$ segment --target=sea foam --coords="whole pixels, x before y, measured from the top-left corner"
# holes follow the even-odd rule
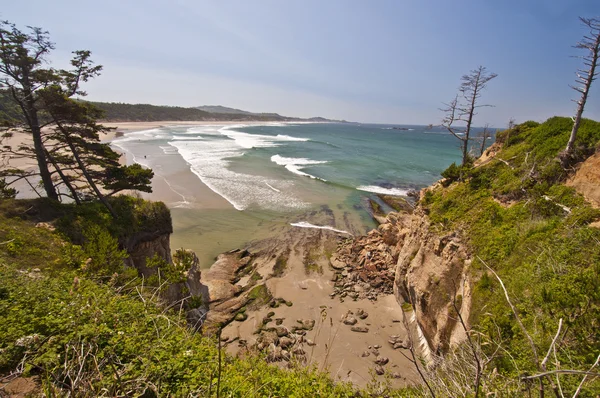
[[[183,136],[176,135],[172,136],[172,139],[179,140],[198,140],[205,139],[201,136]]]
[[[260,176],[238,173],[229,169],[230,159],[243,155],[244,151],[238,140],[223,139],[199,140],[198,141],[182,140],[169,141],[169,145],[173,146],[190,166],[191,171],[206,185],[229,202],[238,210],[244,210],[251,206],[255,205],[264,209],[275,210],[287,210],[304,208],[309,205],[290,194],[293,183],[286,181],[277,180]]]
[[[327,180],[308,174],[300,170],[305,166],[329,163],[326,161],[321,161],[313,160],[305,158],[295,158],[283,157],[277,154],[271,157],[271,161],[277,164],[285,167],[286,169],[295,174],[321,180],[322,182]]]
[[[360,186],[356,188],[358,190],[388,195],[397,196],[406,196],[409,191],[404,189],[398,188],[387,188],[371,185],[367,186]]]
[[[280,134],[276,136],[255,134],[251,134],[234,130],[237,128],[247,127],[244,125],[235,125],[233,126],[227,126],[218,130],[221,134],[234,140],[240,147],[247,149],[265,147],[275,147],[280,146],[283,142],[300,141],[310,141],[307,138],[295,137]]]
[[[336,229],[332,227],[328,226],[322,226],[314,225],[305,221],[300,221],[302,222],[293,223],[289,224],[296,227],[305,228],[321,229],[330,230],[335,232],[347,234],[352,235],[350,232],[343,230]]]

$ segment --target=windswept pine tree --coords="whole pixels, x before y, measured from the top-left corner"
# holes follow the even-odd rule
[[[75,51],[71,63],[73,70],[64,70],[44,67],[47,55],[55,46],[49,41],[48,32],[32,27],[30,33],[23,33],[12,23],[3,20],[0,24],[0,88],[9,95],[15,107],[8,107],[0,113],[0,123],[5,129],[4,138],[11,136],[15,131],[27,133],[33,140],[15,148],[6,145],[1,149],[2,155],[35,159],[37,164],[36,171],[8,167],[0,173],[0,177],[8,179],[8,184],[24,178],[29,182],[32,177],[40,177],[47,197],[57,200],[67,197],[79,204],[81,200],[91,196],[97,198],[115,215],[106,197],[124,190],[151,191],[150,184],[153,172],[138,165],[125,166],[119,165],[119,155],[106,144],[100,142],[100,134],[111,130],[96,121],[103,116],[102,111],[90,103],[76,100],[75,96],[82,97],[87,94],[81,89],[81,84],[99,75],[102,67],[91,62],[89,51]],[[20,111],[15,114],[16,107]]]

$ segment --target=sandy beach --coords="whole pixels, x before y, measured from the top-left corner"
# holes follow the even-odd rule
[[[203,184],[200,180],[189,171],[173,176],[164,176],[155,170],[155,177],[152,184],[153,194],[141,194],[148,199],[162,201],[166,203],[189,202],[200,208],[230,208],[230,204]],[[240,124],[239,122],[178,121],[157,121],[155,122],[107,122],[102,124],[115,130],[100,134],[100,142],[109,143],[125,133],[140,131],[167,126],[220,126]],[[38,166],[34,159],[7,154],[0,157],[0,169],[17,168],[27,170],[33,170]],[[5,138],[0,142],[2,146],[8,146],[15,150],[22,145],[30,145],[32,141],[30,135],[19,131],[14,131],[12,137]],[[38,196],[25,181],[20,181],[14,184],[19,193],[18,198],[32,198]],[[171,188],[174,180],[189,189],[186,198],[182,198],[181,194]],[[126,154],[118,148],[113,146],[114,150],[122,153],[121,164],[132,164],[133,160],[127,158]],[[260,124],[260,122],[244,122],[244,124]],[[190,185],[190,181],[195,182]]]
[[[181,162],[176,172],[170,173],[159,167],[153,167],[155,174],[152,184],[153,193],[141,195],[146,199],[163,201],[171,208],[174,228],[170,243],[173,250],[180,247],[191,249],[197,253],[204,275],[217,254],[236,248],[248,248],[259,255],[256,261],[256,271],[264,276],[264,283],[274,297],[281,297],[293,303],[292,307],[283,306],[272,311],[268,306],[247,311],[248,319],[243,322],[232,322],[223,330],[229,353],[236,354],[243,348],[256,345],[259,335],[255,333],[269,313],[274,312],[276,317],[284,319],[283,326],[291,329],[299,320],[308,319],[316,322],[315,327],[305,335],[312,343],[303,347],[307,363],[329,372],[337,380],[349,381],[361,386],[368,384],[374,376],[374,360],[382,356],[389,360],[386,370],[393,375],[392,384],[396,386],[411,384],[416,380],[412,367],[401,352],[390,347],[388,340],[395,335],[405,338],[407,332],[401,321],[402,313],[393,295],[381,295],[378,301],[341,299],[331,296],[334,289],[334,272],[326,255],[334,250],[338,237],[334,232],[289,226],[292,221],[306,220],[321,225],[332,225],[351,231],[357,231],[356,226],[343,215],[334,216],[335,212],[327,209],[298,216],[293,220],[286,216],[261,220],[251,213],[235,210],[229,202],[214,192],[194,175],[181,157],[172,157],[169,162]],[[161,121],[155,122],[103,123],[116,129],[101,136],[102,142],[108,143],[127,133],[169,126],[220,126],[240,124],[239,122],[188,122]],[[369,329],[369,333],[358,333],[342,322],[349,314],[364,310],[369,316],[358,324]],[[275,258],[284,252],[290,253],[283,275],[272,277]],[[15,146],[29,142],[29,136],[17,133],[3,144]],[[13,167],[35,167],[35,163],[25,159],[5,159]],[[307,258],[317,257],[318,271],[307,270]],[[134,161],[131,154],[123,153],[122,162],[130,164]],[[245,341],[244,345],[238,345],[238,341]],[[259,122],[244,124],[265,124]]]

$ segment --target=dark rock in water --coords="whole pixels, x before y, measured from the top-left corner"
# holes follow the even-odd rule
[[[343,322],[344,324],[349,325],[355,325],[358,321],[357,319],[351,316],[347,317],[343,320]]]
[[[385,371],[382,366],[377,365],[376,367],[375,365],[375,371],[377,375],[382,375],[386,372]]]
[[[361,357],[368,357],[370,354],[370,352],[368,351],[364,351],[361,355]]]
[[[352,326],[350,331],[363,333],[368,333],[369,329],[367,327],[363,326]]]

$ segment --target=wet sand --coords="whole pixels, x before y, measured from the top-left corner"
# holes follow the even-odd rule
[[[334,271],[327,258],[337,245],[338,240],[347,236],[330,231],[286,226],[279,228],[275,238],[256,243],[250,247],[250,251],[259,253],[255,260],[256,270],[264,279],[257,283],[264,283],[274,298],[281,298],[292,303],[292,306],[282,305],[276,308],[266,307],[246,310],[247,319],[241,322],[235,320],[223,329],[222,338],[228,340],[227,349],[232,354],[254,347],[261,337],[257,333],[268,313],[273,312],[272,319],[283,318],[282,326],[289,330],[299,325],[299,320],[315,321],[314,327],[306,333],[300,346],[305,353],[299,359],[331,374],[334,379],[351,382],[358,386],[364,387],[373,380],[384,382],[386,375],[376,375],[373,370],[378,356],[387,358],[389,362],[383,367],[392,385],[397,387],[417,383],[418,377],[413,366],[403,354],[410,355],[408,350],[393,348],[389,341],[392,336],[405,340],[408,334],[402,320],[402,311],[393,295],[380,295],[377,300],[330,297],[334,287]],[[366,327],[367,333],[352,331],[352,326],[342,323],[349,311],[355,314],[360,308],[369,315],[364,319],[360,319],[356,325]],[[276,259],[285,249],[290,249],[285,271],[279,276],[272,276]],[[322,213],[311,220],[318,224],[326,221]],[[318,264],[316,269],[307,269],[307,262]],[[244,285],[249,280],[242,280],[237,284]],[[284,367],[286,362],[275,362]],[[270,322],[267,327],[276,326]]]

